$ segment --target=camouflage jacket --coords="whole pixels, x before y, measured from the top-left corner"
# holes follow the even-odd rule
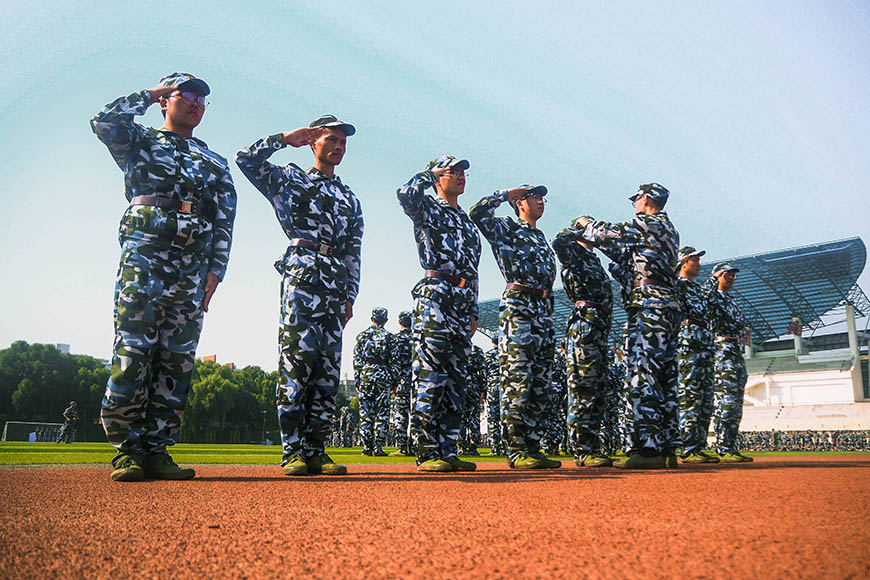
[[[712,334],[709,327],[709,310],[708,295],[698,283],[683,277],[677,277],[677,292],[683,317],[708,323],[706,328],[693,324],[682,324],[679,333],[680,344],[710,347],[712,343]]]
[[[568,376],[566,359],[561,350],[557,348],[554,355],[554,359],[552,367],[551,376],[552,391],[551,395],[559,399],[567,393],[567,382]]]
[[[643,285],[631,290],[627,307],[664,308],[680,309],[676,289],[676,273],[673,266],[677,263],[679,243],[679,235],[664,211],[649,215],[638,213],[632,221],[613,224],[598,220],[590,221],[584,229],[584,238],[596,245],[607,255],[613,259],[612,253],[631,274],[633,285],[644,279],[658,280],[666,285]]]
[[[411,369],[413,352],[413,343],[411,329],[402,329],[393,336],[392,347],[390,359],[395,368],[394,372],[398,375],[401,373],[409,373]]]
[[[556,261],[552,250],[543,232],[522,220],[517,221],[509,217],[495,217],[495,211],[507,198],[507,191],[497,191],[490,196],[483,198],[470,209],[469,215],[491,245],[493,254],[506,282],[522,284],[550,292],[556,276]]]
[[[91,121],[91,126],[98,139],[106,145],[115,161],[124,174],[125,196],[128,201],[137,196],[151,196],[180,201],[190,201],[213,212],[214,219],[145,205],[128,206],[121,221],[119,235],[121,243],[131,243],[138,247],[151,245],[160,247],[179,246],[190,253],[204,255],[208,260],[208,271],[221,279],[225,276],[231,247],[237,199],[227,160],[209,149],[206,143],[194,137],[186,138],[165,129],[146,128],[134,122],[135,115],[144,115],[152,102],[148,89],[117,99],[103,108]]]
[[[494,347],[485,352],[485,370],[488,388],[497,388],[499,384],[500,371],[499,366],[499,355],[497,347]]]
[[[610,282],[598,258],[592,250],[588,250],[579,243],[582,238],[582,230],[569,228],[561,231],[552,242],[553,248],[562,265],[561,270],[561,276],[566,294],[570,301],[574,302],[580,300],[595,302],[601,305],[601,311],[612,312],[613,298]]]
[[[63,414],[65,421],[69,423],[75,423],[78,419],[78,410],[70,407],[65,410]]]
[[[478,268],[481,250],[481,241],[477,230],[463,209],[450,206],[443,198],[430,196],[425,193],[426,188],[434,186],[435,178],[433,172],[425,171],[416,175],[396,192],[404,212],[412,219],[420,263],[424,270],[435,270],[467,280],[466,286],[462,288],[439,279],[425,278],[415,285],[413,296],[424,296],[445,302],[453,302],[461,312],[478,318]]]
[[[470,405],[472,399],[475,397],[479,398],[482,394],[486,392],[487,380],[487,369],[486,356],[484,352],[480,347],[473,344],[471,354],[468,359],[467,370],[468,379],[467,386],[467,398]]]
[[[365,365],[380,365],[388,367],[391,374],[394,367],[392,356],[394,349],[394,336],[382,326],[373,324],[357,334],[353,357],[353,370],[358,374]]]
[[[236,161],[242,172],[272,205],[280,225],[289,239],[299,238],[333,247],[336,252],[336,256],[327,256],[303,247],[289,246],[282,258],[275,263],[276,269],[300,285],[310,285],[326,289],[351,302],[355,301],[359,290],[361,246],[364,226],[360,203],[352,191],[337,175],[330,178],[314,168],[305,171],[293,163],[281,167],[267,161],[270,155],[285,147],[280,133],[264,138],[237,152]]]
[[[742,339],[748,325],[735,299],[731,294],[720,291],[717,286],[719,281],[712,277],[704,284],[703,289],[708,292],[709,316],[710,329],[714,336],[732,337]]]

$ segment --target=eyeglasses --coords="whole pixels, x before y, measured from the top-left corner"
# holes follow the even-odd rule
[[[184,91],[185,92],[176,93],[171,95],[170,98],[175,97],[181,98],[185,103],[189,105],[193,104],[197,104],[206,109],[209,105],[209,101],[203,96],[198,95],[190,92]]]
[[[536,193],[527,193],[521,197],[520,200],[525,200],[531,197],[533,197],[537,199],[543,203],[545,205],[547,205],[547,198]]]
[[[451,168],[450,167],[449,173],[453,176],[459,176],[464,175],[468,178],[469,173],[460,167],[456,166]]]

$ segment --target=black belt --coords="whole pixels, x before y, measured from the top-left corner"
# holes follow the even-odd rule
[[[335,248],[327,245],[300,238],[294,238],[289,241],[289,246],[294,246],[312,250],[322,255],[333,257],[337,257],[337,252]]]
[[[434,278],[446,281],[461,288],[465,288],[468,283],[468,279],[458,277],[435,270],[425,270],[424,275],[429,278]]]
[[[683,326],[684,325],[692,324],[703,328],[707,328],[707,323],[702,320],[691,318],[685,318],[682,322]]]
[[[665,287],[670,288],[671,284],[665,281],[653,278],[643,278],[633,282],[633,288],[636,288],[644,286],[651,285]]]
[[[574,303],[575,307],[581,308],[585,307],[588,308],[592,308],[610,311],[610,309],[605,307],[604,305],[600,303],[582,300],[579,300]]]
[[[524,293],[544,298],[548,297],[549,291],[518,283],[506,283],[506,290],[515,290]]]
[[[190,201],[183,201],[161,197],[151,196],[135,196],[130,201],[131,206],[136,205],[149,206],[176,211],[185,214],[199,215],[213,221],[216,216],[216,205],[212,203],[198,203]]]
[[[731,343],[738,344],[740,343],[740,339],[736,337],[722,336],[716,336],[715,338],[715,342],[727,342]]]

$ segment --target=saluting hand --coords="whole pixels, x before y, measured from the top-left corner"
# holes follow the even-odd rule
[[[518,200],[526,193],[526,189],[522,188],[514,188],[507,191],[508,198],[507,196],[508,201],[514,201]]]
[[[154,103],[158,102],[160,98],[169,97],[174,91],[178,90],[178,86],[170,86],[166,87],[159,87],[148,90],[153,104]]]
[[[288,132],[284,132],[283,135],[282,141],[285,145],[289,145],[296,148],[313,144],[323,133],[325,129],[321,127],[304,127]]]

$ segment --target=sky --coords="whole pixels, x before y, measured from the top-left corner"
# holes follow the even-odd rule
[[[0,271],[0,349],[15,341],[71,344],[71,352],[109,358],[112,346],[112,297],[119,252],[116,227],[126,207],[121,173],[87,121],[114,98],[156,86],[163,74],[186,70],[209,82],[212,102],[195,134],[228,159],[260,137],[304,126],[326,112],[357,125],[338,173],[360,198],[364,215],[361,291],[345,333],[343,375],[350,373],[353,338],[370,323],[371,308],[382,305],[390,310],[389,330],[398,330],[396,314],[413,306],[409,291],[422,274],[410,223],[397,202],[395,190],[441,153],[469,159],[470,177],[460,203],[466,210],[483,196],[523,183],[543,183],[549,188],[549,205],[539,226],[550,238],[582,213],[615,222],[632,218],[629,197],[639,184],[656,181],[671,189],[667,210],[684,243],[708,250],[709,261],[855,236],[870,242],[867,205],[870,80],[870,4],[861,1],[679,2],[307,2],[150,4],[4,1],[0,51],[5,71],[0,88]],[[228,272],[206,315],[198,355],[217,354],[218,361],[277,369],[278,274],[272,266],[287,244],[269,204],[232,164],[239,204]],[[505,283],[485,242],[480,271],[480,299],[498,298]],[[310,150],[288,148],[271,157],[273,162],[311,166]],[[161,126],[160,110],[154,105],[138,123]],[[859,283],[870,291],[870,275],[865,271]]]

